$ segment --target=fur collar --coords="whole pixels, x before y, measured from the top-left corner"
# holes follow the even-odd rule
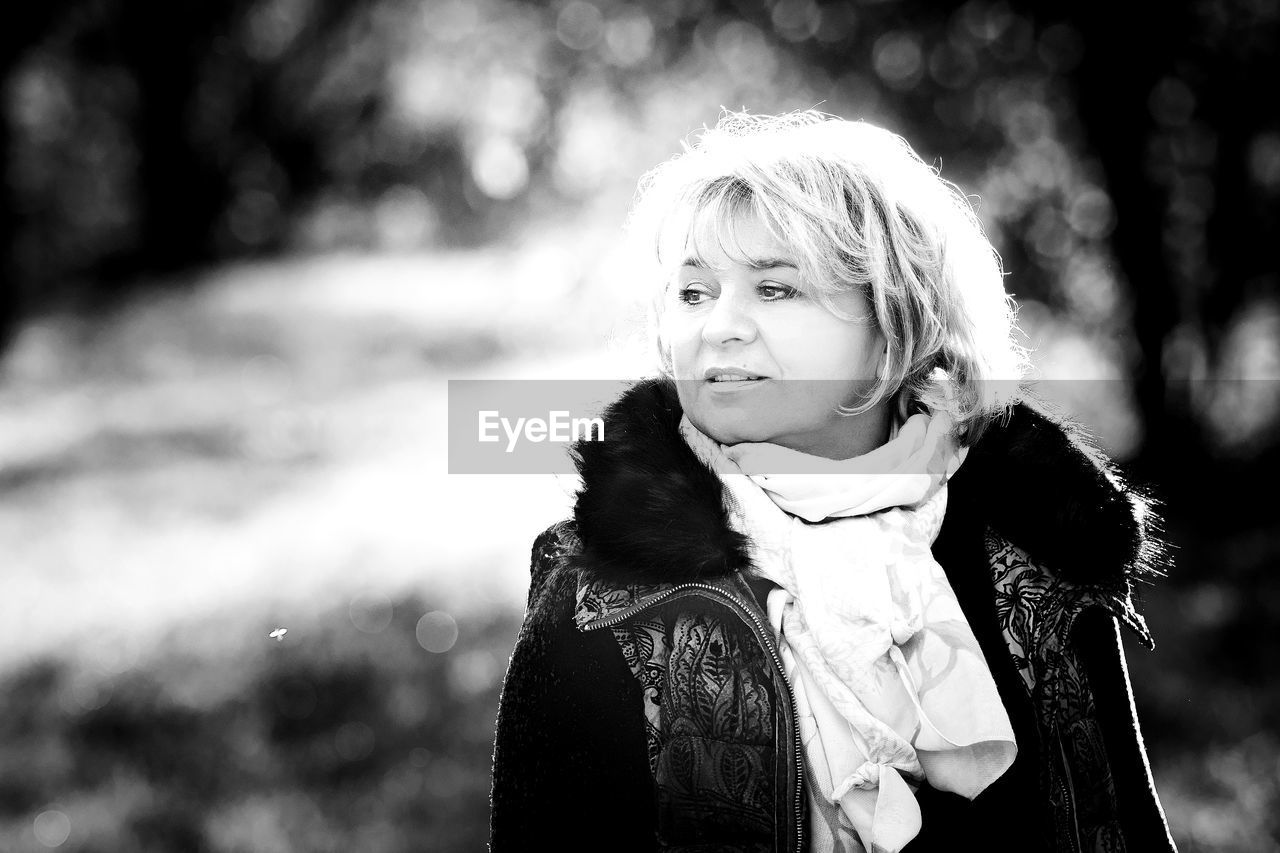
[[[582,479],[573,514],[583,550],[574,563],[590,577],[617,583],[674,583],[717,578],[749,566],[748,541],[730,527],[718,477],[698,459],[677,432],[682,413],[673,382],[659,378],[639,381],[604,411],[604,441],[576,443],[571,452]],[[1153,518],[1148,499],[1125,485],[1112,465],[1077,425],[1048,414],[1043,405],[1025,399],[1014,406],[1006,418],[989,427],[951,483],[952,500],[976,501],[990,524],[1034,559],[1062,577],[1082,584],[1112,586],[1151,569],[1155,542],[1146,535]]]

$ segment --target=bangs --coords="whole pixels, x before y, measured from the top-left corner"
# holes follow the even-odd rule
[[[686,197],[665,223],[659,236],[658,255],[663,269],[670,271],[685,263],[710,266],[709,258],[722,254],[737,262],[752,265],[766,259],[754,257],[744,249],[739,233],[742,222],[760,220],[779,241],[786,244],[777,223],[760,202],[758,194],[739,178],[725,178],[710,183]]]

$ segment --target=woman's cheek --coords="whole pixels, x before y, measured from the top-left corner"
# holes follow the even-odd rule
[[[678,365],[692,360],[696,355],[698,343],[700,336],[700,327],[698,323],[687,317],[680,317],[668,320],[663,330],[663,338],[672,353],[674,361]]]

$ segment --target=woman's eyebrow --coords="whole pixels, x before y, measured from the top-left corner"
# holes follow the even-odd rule
[[[749,259],[746,264],[755,270],[762,270],[778,268],[788,268],[799,271],[798,264],[794,261],[784,257],[777,258],[769,257],[755,259]]]
[[[784,257],[765,257],[757,259],[747,259],[743,262],[750,268],[758,271],[779,268],[787,268],[799,271],[799,265],[794,261]],[[712,269],[710,265],[698,257],[688,257],[683,260],[680,266],[703,270]]]

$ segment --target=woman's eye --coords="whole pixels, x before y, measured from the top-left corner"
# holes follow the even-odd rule
[[[768,301],[779,301],[793,298],[799,295],[799,290],[790,286],[770,283],[771,284],[763,284],[758,287],[758,292]]]
[[[700,304],[703,298],[708,295],[702,288],[686,286],[682,288],[678,291],[677,297],[683,304],[692,305]]]

